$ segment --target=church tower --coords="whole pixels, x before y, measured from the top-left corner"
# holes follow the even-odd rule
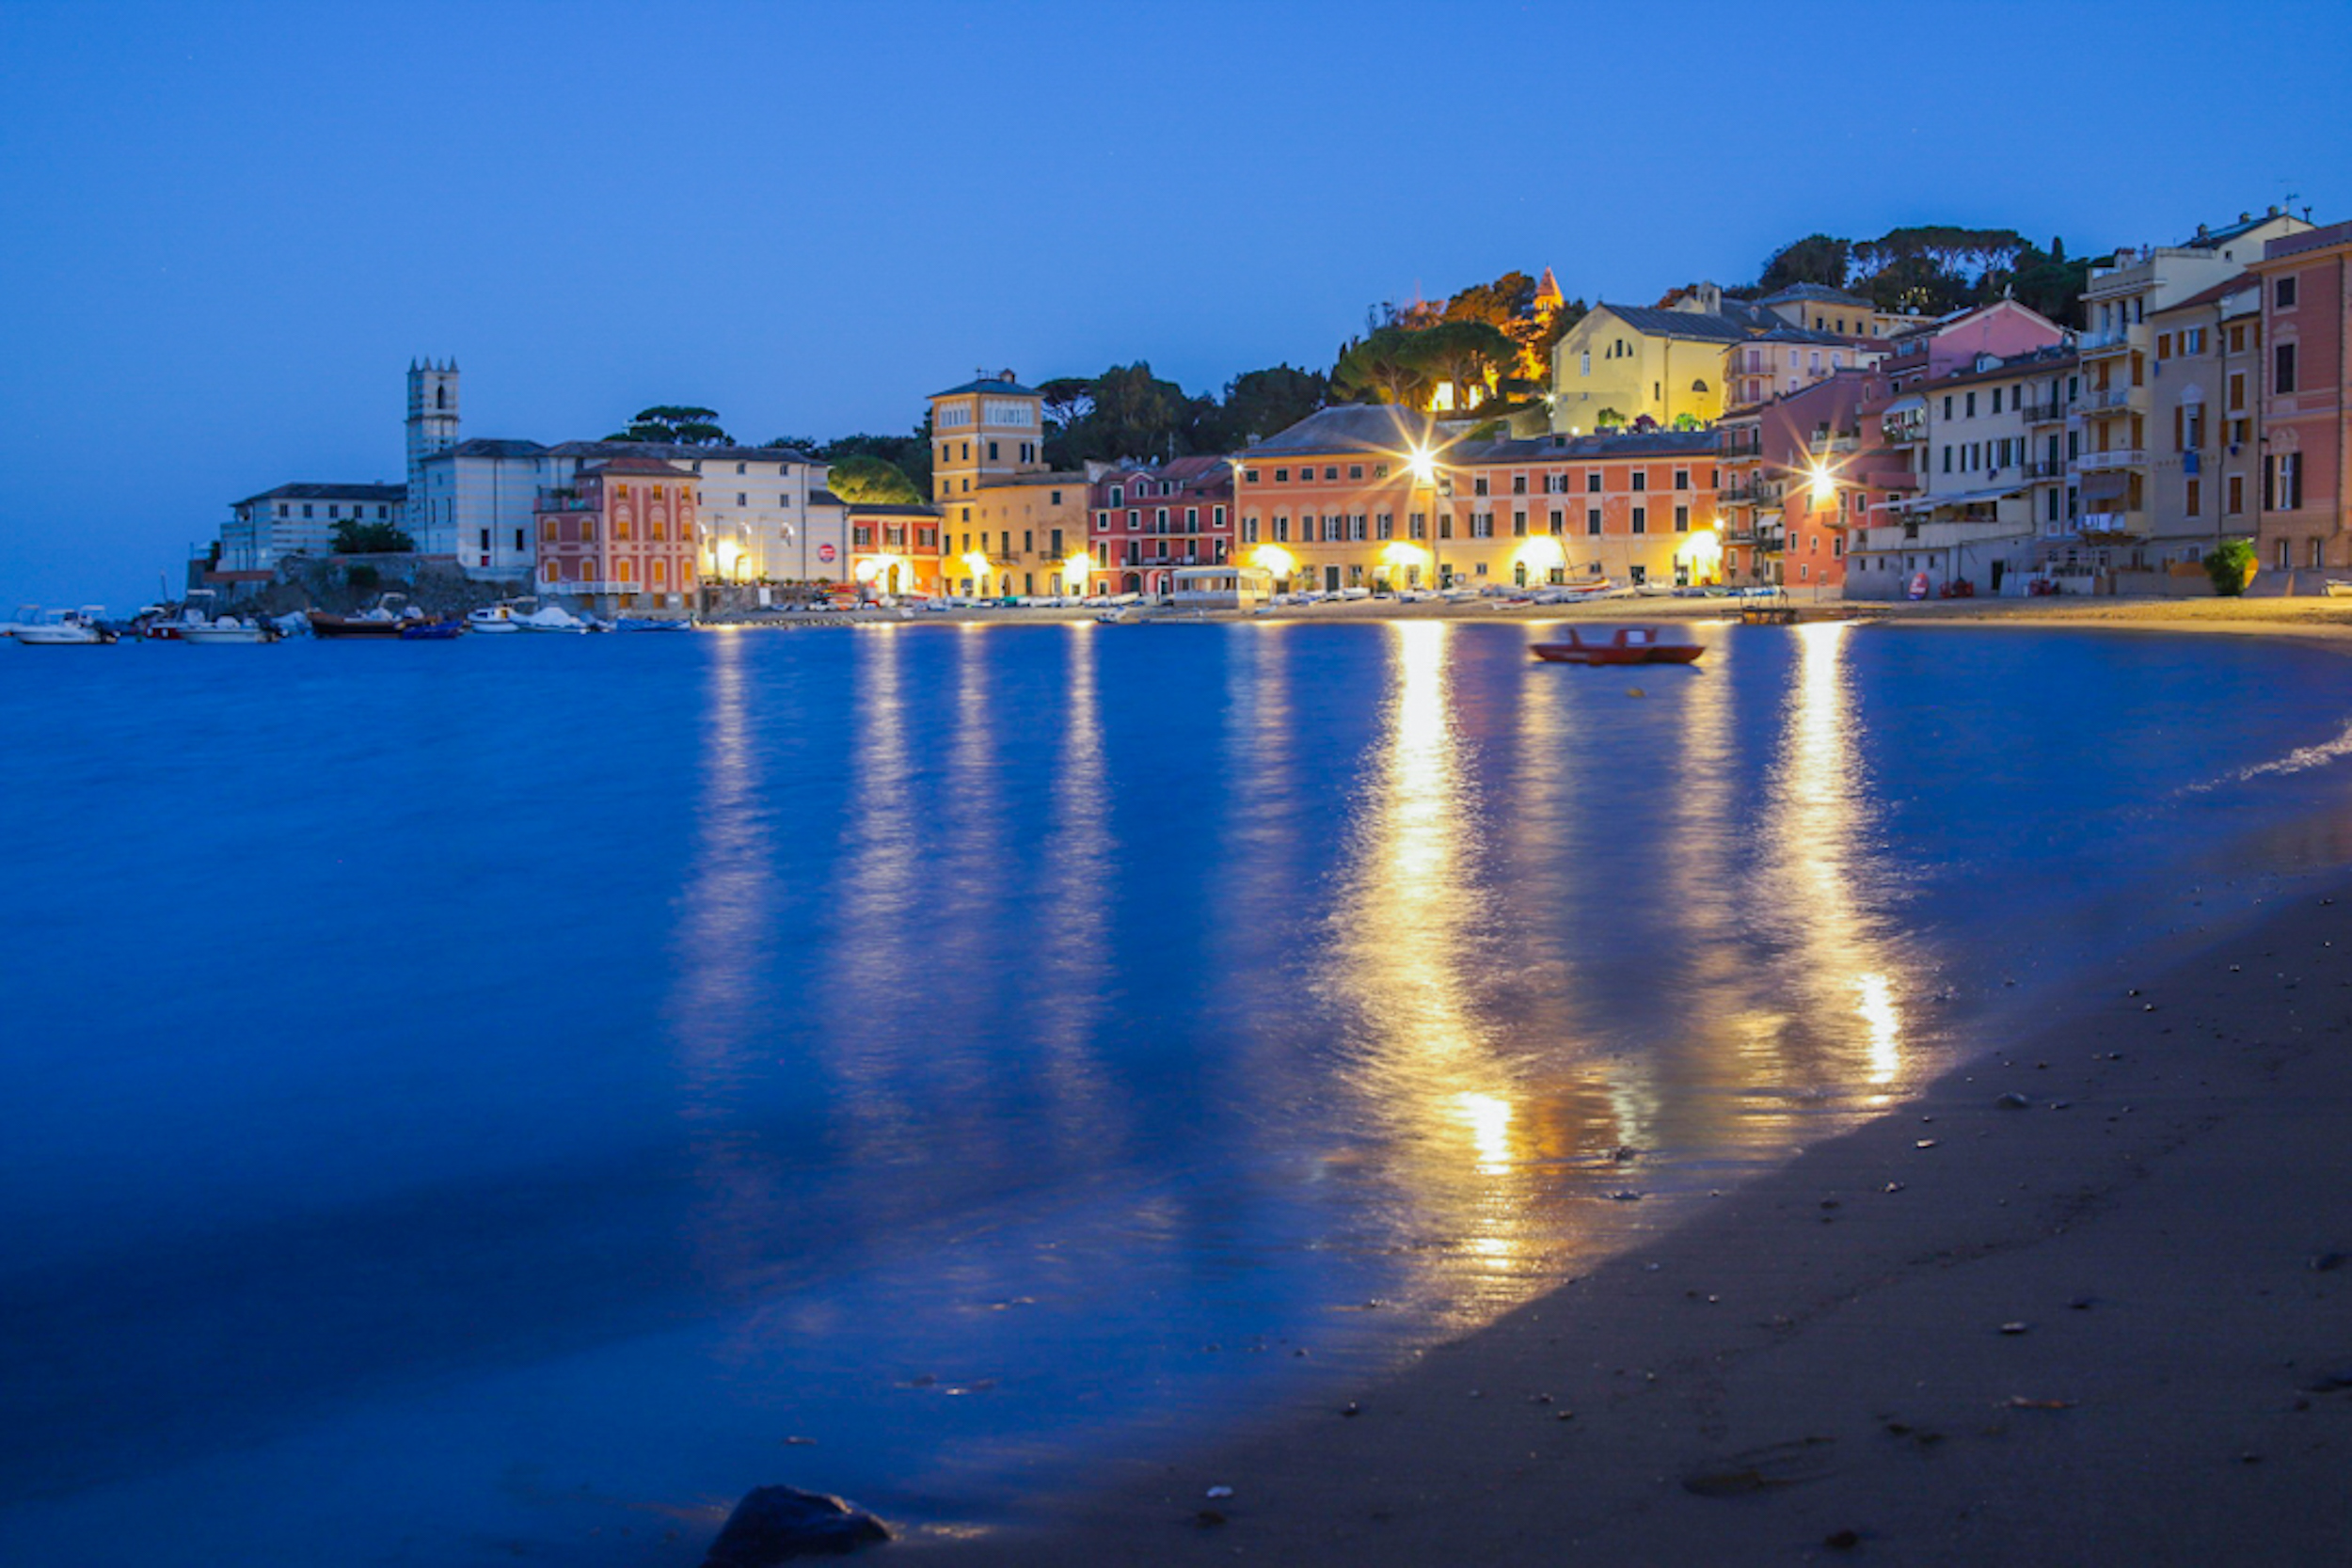
[[[421,548],[424,547],[430,516],[422,469],[426,457],[457,445],[459,420],[459,371],[453,360],[438,366],[428,360],[421,364],[412,361],[407,373],[406,447],[407,486],[403,526]]]

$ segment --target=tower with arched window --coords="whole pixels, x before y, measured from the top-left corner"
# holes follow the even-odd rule
[[[459,371],[453,360],[437,365],[428,359],[421,363],[412,360],[407,372],[406,462],[408,485],[404,522],[405,530],[421,546],[426,534],[427,518],[423,467],[426,458],[457,445],[459,421]]]

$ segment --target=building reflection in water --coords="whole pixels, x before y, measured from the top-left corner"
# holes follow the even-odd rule
[[[1037,969],[1038,991],[1027,1008],[1037,1030],[1050,1130],[1063,1156],[1112,1156],[1123,1141],[1097,1051],[1108,1023],[1107,993],[1113,979],[1106,901],[1114,879],[1112,801],[1106,779],[1099,680],[1100,634],[1091,623],[1066,628],[1066,658],[1060,733],[1052,785],[1051,831],[1042,847],[1042,958]]]
[[[772,1174],[763,1166],[755,1132],[740,1119],[744,1085],[754,1071],[763,1033],[762,977],[770,968],[775,898],[773,822],[765,805],[761,753],[752,741],[744,632],[723,631],[711,636],[705,687],[700,789],[696,800],[695,840],[683,888],[669,1018],[676,1051],[690,1159],[702,1196],[691,1236],[700,1265],[712,1277],[738,1276],[755,1260],[757,1217],[780,1201]]]
[[[1797,655],[1779,752],[1768,788],[1759,904],[1782,923],[1786,946],[1779,991],[1795,1001],[1801,1012],[1777,1041],[1779,1075],[1793,1082],[1809,1075],[1867,1105],[1883,1106],[1905,1078],[1905,1047],[1900,999],[1909,988],[1908,965],[1883,905],[1891,888],[1872,855],[1877,831],[1863,766],[1848,648],[1852,627],[1843,623],[1817,623],[1794,628]]]
[[[1346,1022],[1347,1055],[1342,1067],[1388,1149],[1408,1246],[1432,1243],[1496,1274],[1515,1274],[1529,1202],[1542,1183],[1524,1157],[1515,1074],[1494,1046],[1502,1028],[1481,1006],[1496,970],[1490,891],[1482,883],[1478,802],[1450,707],[1452,626],[1416,620],[1387,627],[1391,671],[1386,709],[1345,856],[1351,869],[1337,903],[1327,992]]]

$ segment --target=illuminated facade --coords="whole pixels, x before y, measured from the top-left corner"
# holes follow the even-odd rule
[[[1767,306],[1725,297],[1715,284],[1703,284],[1661,308],[1598,304],[1564,335],[1553,352],[1549,420],[1554,434],[1586,435],[1607,425],[1625,426],[1645,418],[1662,427],[1683,420],[1710,425],[1727,407],[1757,402],[1861,363],[1879,352],[1866,338],[1813,329]],[[1859,328],[1867,305],[1857,301],[1854,323]],[[1805,309],[1793,301],[1784,308],[1801,319]]]
[[[535,503],[536,580],[542,593],[586,598],[599,613],[638,609],[691,610],[699,582],[695,483],[691,473],[653,457],[621,456],[585,465],[564,484],[542,490]]]
[[[846,508],[850,546],[846,571],[837,574],[857,584],[865,594],[875,597],[938,594],[942,584],[940,509],[916,505],[851,504]]]
[[[1099,592],[1164,595],[1173,592],[1178,570],[1228,563],[1234,545],[1232,465],[1221,457],[1197,456],[1151,467],[1120,467],[1097,475],[1089,487],[1090,546],[1093,559],[1092,586]]]
[[[933,499],[943,518],[942,578],[947,593],[999,597],[1083,592],[1088,569],[1087,475],[1048,471],[1043,459],[1042,393],[1024,386],[1008,371],[936,393],[930,399],[933,439]]]
[[[1233,458],[1238,561],[1271,572],[1277,590],[1434,586],[1438,580],[1432,517],[1438,498],[1443,439],[1435,421],[1425,413],[1394,405],[1352,404],[1323,409]]]
[[[1716,435],[1705,430],[1459,444],[1447,454],[1440,475],[1438,532],[1443,566],[1456,581],[1530,587],[1602,579],[1627,584],[1708,585],[1722,581],[1723,527],[1716,502],[1720,476]]]

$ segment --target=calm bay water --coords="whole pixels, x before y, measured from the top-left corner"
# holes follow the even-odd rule
[[[1703,1196],[1905,1094],[1991,1021],[2258,890],[2266,872],[2343,859],[2352,660],[2285,643],[2080,633],[1712,629],[1703,668],[1623,674],[1530,666],[1527,626],[1384,626],[942,627],[253,649],[0,650],[0,726],[15,766],[0,807],[19,912],[0,960],[8,1043],[0,1064],[0,1561],[89,1563],[690,1562],[734,1496],[767,1481],[839,1490],[902,1520],[986,1520],[1124,1444],[1204,1425],[1498,1311]]]

